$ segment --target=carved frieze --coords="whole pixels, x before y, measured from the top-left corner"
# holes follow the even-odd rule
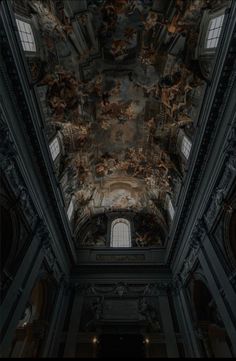
[[[120,298],[133,297],[155,297],[159,296],[161,292],[166,292],[167,290],[172,288],[172,282],[167,280],[165,281],[151,282],[147,284],[133,284],[124,282],[120,282],[113,284],[103,284],[79,283],[75,285],[76,292],[77,292],[84,296],[97,296],[116,297]]]
[[[121,254],[98,254],[96,255],[96,259],[97,261],[106,262],[136,262],[145,261],[145,254],[127,254],[129,255]]]

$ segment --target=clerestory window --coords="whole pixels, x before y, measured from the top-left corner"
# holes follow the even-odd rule
[[[16,19],[16,22],[18,30],[23,48],[24,51],[32,52],[36,52],[36,46],[32,29],[31,25],[28,23],[18,19]]]
[[[211,48],[215,48],[217,47],[220,36],[221,31],[222,29],[224,17],[224,15],[220,15],[211,20],[209,24],[208,31],[207,35],[206,48],[211,49]]]
[[[184,136],[182,140],[181,149],[182,152],[186,159],[190,158],[189,157],[192,145],[191,141],[185,136]]]
[[[60,153],[60,145],[58,139],[59,138],[55,138],[50,144],[49,147],[50,147],[50,151],[52,156],[53,161],[55,160]]]
[[[111,247],[131,247],[131,234],[130,223],[127,219],[120,218],[113,221],[111,227]]]

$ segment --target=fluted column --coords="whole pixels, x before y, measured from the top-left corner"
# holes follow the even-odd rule
[[[231,341],[235,356],[236,354],[236,330],[234,322],[231,316],[220,291],[216,282],[216,280],[213,274],[209,264],[206,256],[202,248],[199,253],[199,260],[201,265],[204,272],[204,274],[208,282],[208,286],[214,300],[217,306],[218,310],[220,314],[226,330],[229,337]]]
[[[64,353],[64,357],[75,357],[76,350],[76,346],[78,341],[77,337],[78,337],[79,326],[80,322],[81,315],[83,303],[83,297],[77,289],[74,298],[73,306],[71,314],[70,321],[69,329],[67,335],[66,344]]]
[[[64,294],[65,292],[65,284],[61,278],[60,283],[60,287],[57,298],[56,303],[54,308],[50,326],[47,338],[42,355],[42,357],[49,357],[54,355],[51,355],[51,351],[53,350],[53,346],[55,342],[55,339],[56,331],[58,327],[58,323],[60,319],[60,312],[62,307]]]
[[[53,340],[53,344],[51,345],[50,350],[47,357],[57,357],[61,341],[64,335],[64,326],[67,313],[70,306],[71,290],[70,286],[69,285],[65,285],[65,287],[62,298],[62,302],[57,316],[55,331]]]
[[[198,357],[196,358],[202,357],[200,349],[193,324],[193,320],[191,316],[188,304],[186,298],[185,290],[181,285],[179,288],[178,295],[178,299],[182,315],[182,319],[183,319],[186,332],[189,344],[191,348],[191,357]]]
[[[217,278],[217,282],[221,285],[222,289],[224,290],[225,298],[230,307],[231,311],[234,316],[234,317],[236,321],[236,294],[231,284],[223,266],[216,252],[208,235],[207,234],[204,238],[203,245],[206,255],[210,255],[211,265]]]
[[[158,297],[160,312],[162,316],[162,322],[166,341],[166,345],[168,357],[172,358],[176,358],[179,357],[178,347],[177,346],[176,337],[173,324],[169,302],[168,297],[166,291],[161,291],[159,297]]]
[[[173,301],[175,306],[176,312],[176,316],[178,321],[179,327],[179,331],[181,335],[185,352],[185,357],[194,357],[195,354],[193,348],[191,339],[188,331],[187,330],[186,322],[185,317],[181,303],[180,297],[180,293],[178,288],[175,288],[175,290],[173,293]]]

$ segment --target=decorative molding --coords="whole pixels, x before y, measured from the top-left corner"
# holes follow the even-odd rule
[[[203,220],[199,220],[192,234],[192,236],[189,247],[189,253],[183,264],[183,266],[178,278],[177,281],[178,283],[181,279],[184,283],[189,276],[189,275],[192,271],[198,259],[199,252],[202,246],[202,241],[206,232],[205,224]]]
[[[3,86],[4,96],[11,101],[15,119],[9,116],[7,118],[10,130],[14,128],[14,121],[20,124],[22,134],[27,143],[28,150],[34,159],[34,164],[37,171],[41,176],[45,187],[43,208],[46,209],[46,217],[49,218],[49,211],[44,204],[51,204],[53,208],[53,213],[51,213],[51,221],[53,222],[54,228],[60,236],[56,242],[54,247],[66,249],[69,255],[65,254],[61,259],[62,263],[67,264],[66,256],[74,260],[72,238],[70,226],[64,209],[58,184],[54,176],[54,172],[49,152],[46,148],[47,141],[42,131],[44,124],[44,120],[41,115],[40,107],[35,89],[30,86],[29,74],[27,70],[27,65],[17,40],[11,20],[13,16],[11,6],[6,2],[1,2],[1,32],[0,36],[1,56],[0,72]],[[24,189],[22,192],[23,202],[28,203]],[[29,174],[34,176],[29,164],[27,170]]]
[[[145,254],[97,254],[96,257],[96,261],[105,262],[140,262],[145,261]]]
[[[109,284],[100,284],[82,283],[78,283],[74,285],[76,292],[83,296],[92,297],[116,297],[120,298],[131,297],[157,297],[162,293],[166,294],[166,291],[170,290],[174,287],[171,281],[157,281],[159,282],[154,282],[143,284],[136,284],[128,282],[121,282]]]
[[[55,271],[58,266],[56,266],[56,258],[51,245],[52,241],[48,230],[45,223],[39,216],[30,197],[29,193],[25,185],[24,180],[18,168],[17,161],[17,153],[7,124],[5,120],[6,114],[3,110],[2,104],[0,101],[0,138],[4,140],[0,144],[0,168],[8,182],[20,208],[22,211],[30,227],[32,234],[36,234],[41,242],[41,245],[44,252],[45,259],[52,271]],[[55,272],[58,279],[59,275],[58,272]]]
[[[228,41],[225,41],[224,48],[219,51],[218,56],[216,60],[214,72],[215,76],[214,81],[209,87],[209,95],[206,99],[200,115],[201,128],[198,133],[199,145],[196,149],[196,159],[192,163],[191,170],[189,167],[188,178],[185,182],[186,187],[183,187],[183,192],[182,196],[183,202],[181,206],[179,203],[179,211],[176,215],[176,226],[174,223],[171,237],[172,241],[168,257],[168,264],[170,265],[176,253],[178,246],[183,239],[183,232],[185,231],[189,221],[189,214],[193,205],[193,201],[196,197],[196,193],[200,182],[203,178],[206,168],[209,164],[209,153],[215,139],[217,130],[222,123],[226,107],[235,85],[235,76],[234,61],[235,43],[234,39],[235,27],[235,15],[236,9],[234,4],[232,7],[230,23],[225,37]],[[235,167],[235,159],[230,158],[227,169],[227,173],[222,181],[222,186],[226,184]],[[218,194],[213,198],[218,208],[218,203],[222,204],[220,200],[226,189],[219,188]],[[224,121],[225,127],[233,127],[230,138],[233,140],[235,131],[234,124]],[[212,210],[211,218],[216,214],[215,210]],[[212,103],[211,108],[206,105]],[[194,159],[193,153],[191,158]],[[227,157],[227,149],[226,154]]]
[[[8,182],[19,205],[22,210],[27,221],[33,231],[37,221],[38,217],[34,206],[24,182],[23,178],[18,168],[17,161],[17,154],[14,143],[10,134],[10,131],[7,124],[4,120],[5,117],[3,111],[2,105],[0,102],[0,136],[3,140],[0,145],[0,167]]]
[[[211,228],[219,212],[224,204],[224,201],[230,189],[236,178],[236,151],[235,142],[236,136],[232,141],[232,145],[235,145],[233,150],[230,146],[230,151],[231,155],[229,157],[224,170],[223,174],[219,183],[216,189],[211,198],[211,202],[206,212],[204,217],[206,222],[209,229]],[[235,129],[234,132],[235,134]]]

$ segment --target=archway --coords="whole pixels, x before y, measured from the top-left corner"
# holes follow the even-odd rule
[[[56,292],[56,287],[54,281],[50,277],[38,280],[33,288],[23,314],[17,326],[10,354],[10,358],[36,358],[41,357],[45,340],[48,332],[51,313]]]
[[[145,348],[143,339],[142,335],[137,334],[104,334],[100,336],[97,353],[98,358],[138,358],[145,358]]]
[[[216,304],[208,288],[205,283],[201,280],[195,280],[193,286],[193,302],[195,310],[196,323],[197,325],[198,337],[201,343],[207,357],[232,357],[231,344],[226,331],[222,320]]]

